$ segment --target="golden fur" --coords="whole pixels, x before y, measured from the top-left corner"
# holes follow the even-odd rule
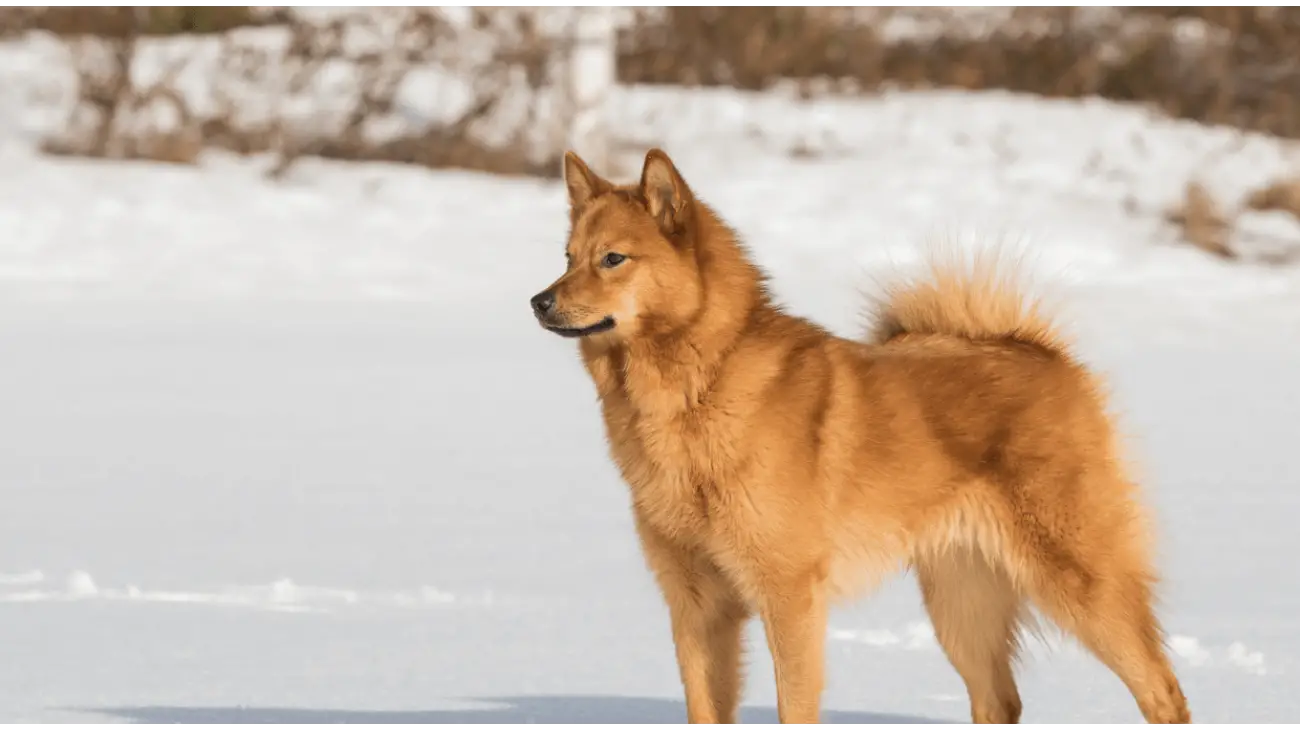
[[[611,454],[630,488],[635,522],[647,561],[666,598],[690,722],[733,722],[742,691],[742,625],[755,613],[762,619],[775,667],[780,720],[793,723],[818,721],[828,603],[869,587],[897,569],[915,569],[938,640],[968,688],[974,721],[1017,722],[1022,708],[1011,670],[1029,604],[1074,635],[1125,682],[1148,722],[1188,722],[1190,712],[1163,648],[1162,630],[1154,614],[1148,534],[1132,483],[1122,471],[1110,422],[1093,376],[1072,357],[1061,336],[992,259],[968,267],[935,265],[928,280],[887,291],[870,341],[846,340],[778,309],[734,233],[691,190],[665,153],[651,150],[638,185],[615,185],[597,176],[572,153],[564,161],[571,208],[567,272],[532,301],[540,323],[574,338],[599,395]]]

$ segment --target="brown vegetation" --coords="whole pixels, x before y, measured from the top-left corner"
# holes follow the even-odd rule
[[[62,36],[90,35],[105,38],[123,38],[141,35],[207,34],[226,32],[235,28],[283,23],[288,15],[278,8],[224,7],[84,7],[17,7],[0,10],[0,33],[11,34],[34,30],[46,31]]]
[[[1185,188],[1183,199],[1165,213],[1165,220],[1175,226],[1182,240],[1210,254],[1223,259],[1249,261],[1267,264],[1288,264],[1300,258],[1300,249],[1291,238],[1252,230],[1243,224],[1243,214],[1250,212],[1279,212],[1290,216],[1300,223],[1300,178],[1282,178],[1269,183],[1249,193],[1235,211],[1226,210],[1199,181],[1191,181]]]
[[[1228,245],[1232,223],[1202,184],[1193,180],[1186,185],[1183,200],[1166,214],[1166,220],[1178,227],[1185,241],[1206,252],[1224,259],[1234,259],[1238,256]]]
[[[1300,138],[1300,40],[1300,9],[1269,7],[1156,8],[908,8],[676,7],[648,13],[621,37],[620,76],[626,82],[733,86],[759,90],[783,79],[831,78],[867,91],[884,87],[1000,89],[1057,97],[1097,96],[1122,101],[1149,103],[1174,116]]]

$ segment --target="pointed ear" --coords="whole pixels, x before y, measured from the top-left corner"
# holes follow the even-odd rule
[[[685,232],[691,214],[692,194],[684,180],[667,154],[656,147],[647,153],[640,182],[641,192],[647,202],[648,210],[664,234],[671,237]]]
[[[584,161],[571,151],[566,151],[564,158],[563,172],[570,204],[571,216],[576,219],[582,208],[598,196],[612,189],[611,184],[591,171]]]

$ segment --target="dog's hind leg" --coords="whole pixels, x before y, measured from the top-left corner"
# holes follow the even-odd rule
[[[1013,665],[1018,647],[1018,623],[1022,602],[1005,571],[990,564],[983,554],[967,547],[950,547],[939,553],[919,556],[915,562],[924,602],[940,645],[966,685],[971,705],[972,720],[976,723],[1018,723],[1022,707],[1013,675]]]
[[[1098,576],[1087,590],[1080,590],[1079,581],[1049,579],[1036,590],[1035,601],[1063,628],[1076,635],[1087,648],[1120,677],[1135,698],[1148,723],[1187,723],[1191,721],[1186,700],[1165,651],[1162,630],[1153,612],[1150,579],[1139,572],[1122,572],[1117,575]]]
[[[1093,508],[1076,512],[1090,517],[1071,533],[1039,531],[1034,540],[1025,540],[1021,555],[1031,561],[1025,587],[1030,597],[1048,617],[1075,636],[1125,683],[1149,723],[1190,723],[1188,705],[1164,648],[1164,633],[1153,611],[1153,576],[1143,544],[1146,529],[1135,505],[1126,497],[1125,483],[1110,475],[1103,479],[1080,483],[1076,492],[1093,496],[1105,509]]]

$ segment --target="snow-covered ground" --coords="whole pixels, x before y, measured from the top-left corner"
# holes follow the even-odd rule
[[[633,539],[625,490],[606,459],[594,396],[570,343],[537,329],[526,300],[559,272],[566,213],[560,184],[390,167],[305,162],[281,183],[263,179],[264,163],[213,156],[198,168],[44,158],[35,152],[30,96],[0,82],[0,205],[0,648],[0,721],[172,721],[669,722],[685,719],[665,613]],[[1195,718],[1201,721],[1290,721],[1300,715],[1300,534],[1300,469],[1295,460],[1300,410],[1300,269],[1224,263],[1178,243],[1160,216],[1194,174],[1229,202],[1291,166],[1285,145],[1095,102],[1049,102],[998,94],[898,94],[870,100],[797,102],[774,95],[636,89],[620,92],[612,109],[631,148],[625,175],[648,144],[665,145],[698,191],[737,225],[791,307],[848,334],[857,330],[858,286],[937,236],[1023,241],[1037,256],[1049,293],[1065,299],[1084,357],[1109,373],[1160,528],[1165,620]],[[828,721],[965,721],[968,712],[962,684],[936,648],[910,578],[834,613],[829,638]],[[1140,715],[1119,681],[1068,643],[1034,650],[1021,674],[1026,721],[1136,721]],[[755,625],[747,720],[774,720],[771,664]],[[1259,216],[1256,226],[1300,242],[1294,221]]]

